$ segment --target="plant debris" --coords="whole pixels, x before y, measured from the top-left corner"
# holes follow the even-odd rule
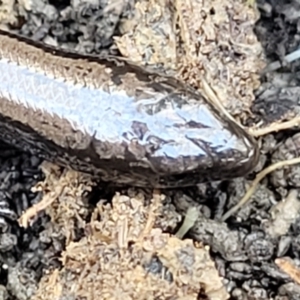
[[[181,299],[228,299],[229,297],[211,259],[207,248],[189,239],[183,241],[169,234],[163,233],[161,229],[152,227],[160,209],[162,198],[158,195],[154,196],[149,205],[140,193],[133,198],[124,195],[116,194],[112,200],[111,204],[101,200],[93,211],[90,222],[85,225],[85,236],[77,242],[71,242],[62,253],[63,269],[57,269],[43,277],[33,300],[77,298],[92,299],[101,294],[101,299],[168,299],[172,298]]]
[[[48,162],[43,162],[41,167],[45,175],[45,181],[39,182],[36,186],[32,188],[32,192],[43,192],[43,196],[42,200],[25,211],[19,219],[20,226],[27,228],[31,222],[36,219],[39,211],[45,211],[51,217],[51,221],[57,226],[59,230],[66,238],[66,244],[68,245],[70,241],[74,240],[76,236],[75,232],[85,227],[85,220],[90,212],[88,200],[88,196],[95,184],[88,175],[65,169],[64,170]]]
[[[135,8],[136,12],[134,18],[129,20],[122,32],[123,36],[115,38],[117,46],[122,54],[132,60],[144,65],[166,70],[168,74],[173,74],[196,88],[202,91],[202,78],[206,79],[218,96],[224,106],[232,115],[237,116],[242,120],[244,116],[249,117],[250,108],[254,99],[254,90],[260,86],[259,74],[265,65],[263,50],[253,31],[254,25],[260,16],[257,9],[242,0],[230,0],[224,1],[220,0],[206,1],[199,0],[193,1],[146,0],[137,2]]]

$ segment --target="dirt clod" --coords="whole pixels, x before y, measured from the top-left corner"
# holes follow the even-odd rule
[[[200,293],[212,299],[228,299],[228,295],[209,256],[208,249],[199,244],[194,244],[191,239],[183,241],[164,233],[159,228],[147,228],[148,221],[154,217],[150,214],[158,215],[160,208],[160,202],[153,200],[149,207],[145,206],[144,199],[139,194],[134,198],[117,194],[109,205],[100,200],[92,214],[91,221],[85,226],[86,235],[77,242],[71,242],[62,254],[63,268],[44,276],[40,284],[39,289],[33,299],[38,300],[53,298],[57,299],[74,298],[93,299],[96,295],[101,294],[101,299],[167,299],[175,297],[177,299],[196,299]],[[157,262],[161,263],[161,267],[157,268]]]

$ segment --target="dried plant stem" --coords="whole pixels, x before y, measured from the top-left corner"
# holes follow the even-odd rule
[[[207,98],[210,102],[212,104],[218,109],[229,119],[239,126],[243,128],[241,124],[235,120],[232,116],[225,108],[222,104],[222,102],[215,91],[214,91],[212,86],[208,84],[207,80],[203,77],[201,82],[202,84],[202,88]]]
[[[265,128],[258,128],[260,129],[251,128],[248,130],[251,135],[255,137],[257,137],[265,135],[270,133],[288,129],[299,126],[300,124],[300,117],[296,117],[291,120],[285,122],[273,124]]]
[[[156,189],[153,192],[152,205],[151,203],[150,208],[146,224],[136,243],[142,243],[145,237],[149,236],[150,233],[155,223],[155,219],[157,216],[157,210],[161,204],[162,200],[165,196],[161,194],[160,190]]]
[[[223,215],[222,220],[223,221],[227,220],[231,215],[232,215],[244,205],[247,203],[255,191],[258,184],[264,177],[275,170],[283,167],[288,166],[294,165],[300,163],[300,157],[296,158],[282,161],[275,163],[261,171],[260,174],[259,172],[244,196],[239,202],[239,203],[234,206],[227,212]]]
[[[22,214],[18,220],[20,226],[24,228],[26,228],[29,226],[30,222],[40,211],[44,210],[54,202],[63,192],[65,187],[62,187],[58,186],[55,192],[54,192],[44,195],[43,200],[29,208]]]

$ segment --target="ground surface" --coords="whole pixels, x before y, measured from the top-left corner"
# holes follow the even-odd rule
[[[92,185],[88,178],[58,170],[50,166],[43,167],[47,179],[36,187],[39,193],[31,191],[32,187],[45,177],[39,169],[41,161],[29,155],[15,151],[1,145],[0,168],[0,226],[3,232],[0,236],[0,299],[93,299],[100,291],[108,297],[127,299],[145,299],[151,297],[158,299],[188,299],[179,297],[189,295],[190,299],[228,299],[293,299],[300,299],[300,238],[299,231],[300,225],[298,192],[300,187],[300,166],[274,172],[261,182],[251,202],[225,223],[217,221],[223,214],[243,196],[255,174],[229,182],[205,184],[193,189],[169,192],[163,200],[152,195],[152,191],[118,190],[121,195],[100,186],[91,198],[86,196]],[[20,33],[48,43],[86,53],[119,53],[112,37],[125,31],[134,6],[133,0],[120,7],[121,1],[113,2],[108,10],[105,1],[48,1],[19,1],[19,6],[13,6],[11,1],[4,1],[0,15],[4,22],[11,22]],[[256,77],[244,80],[250,91],[239,94],[225,91],[236,95],[235,106],[228,102],[223,103],[235,116],[250,108],[254,114],[250,124],[261,122],[266,124],[285,119],[299,111],[299,60],[281,68],[262,77],[262,86],[258,85]],[[278,60],[300,47],[300,1],[275,1],[257,1],[261,16],[256,25],[255,31],[267,58],[271,62]],[[295,129],[267,135],[261,139],[261,160],[256,172],[273,162],[300,156],[300,138]],[[162,232],[176,233],[188,208],[197,207],[199,215],[195,225],[187,236],[200,243],[194,246],[189,240],[182,241],[174,236],[166,235]],[[53,205],[36,214],[28,228],[21,228],[16,220],[24,211],[40,201],[43,193]],[[259,60],[249,59],[247,67],[258,71],[261,65]],[[252,22],[250,10],[238,16],[244,23],[246,14]],[[165,67],[172,71],[173,59],[169,56]],[[122,273],[123,283],[118,285],[112,284]],[[55,190],[56,185],[67,187],[62,194]],[[258,88],[255,101],[251,94],[251,88]],[[138,283],[142,283],[138,292],[139,297],[134,292]],[[96,277],[98,284],[90,285],[91,279]],[[229,295],[220,285],[221,277]],[[182,61],[184,71],[190,65]],[[133,45],[137,48],[143,46],[143,42]],[[236,76],[247,71],[244,67]],[[120,257],[114,256],[121,248]],[[147,64],[154,56],[149,54]],[[152,6],[160,2],[151,1]],[[101,198],[109,202],[98,202]],[[113,210],[109,205],[112,198]],[[200,53],[210,61],[214,60]],[[214,263],[210,262],[209,252]],[[150,274],[145,281],[145,274]]]

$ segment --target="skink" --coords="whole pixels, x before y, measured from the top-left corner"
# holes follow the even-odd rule
[[[79,171],[88,173],[106,182],[144,187],[169,188],[192,186],[202,182],[233,178],[245,175],[255,167],[258,160],[258,149],[256,143],[248,133],[216,110],[202,94],[174,78],[162,76],[117,57],[107,57],[103,58],[91,55],[84,55],[56,49],[15,34],[0,30],[0,139],[7,143],[63,166],[67,166]]]

